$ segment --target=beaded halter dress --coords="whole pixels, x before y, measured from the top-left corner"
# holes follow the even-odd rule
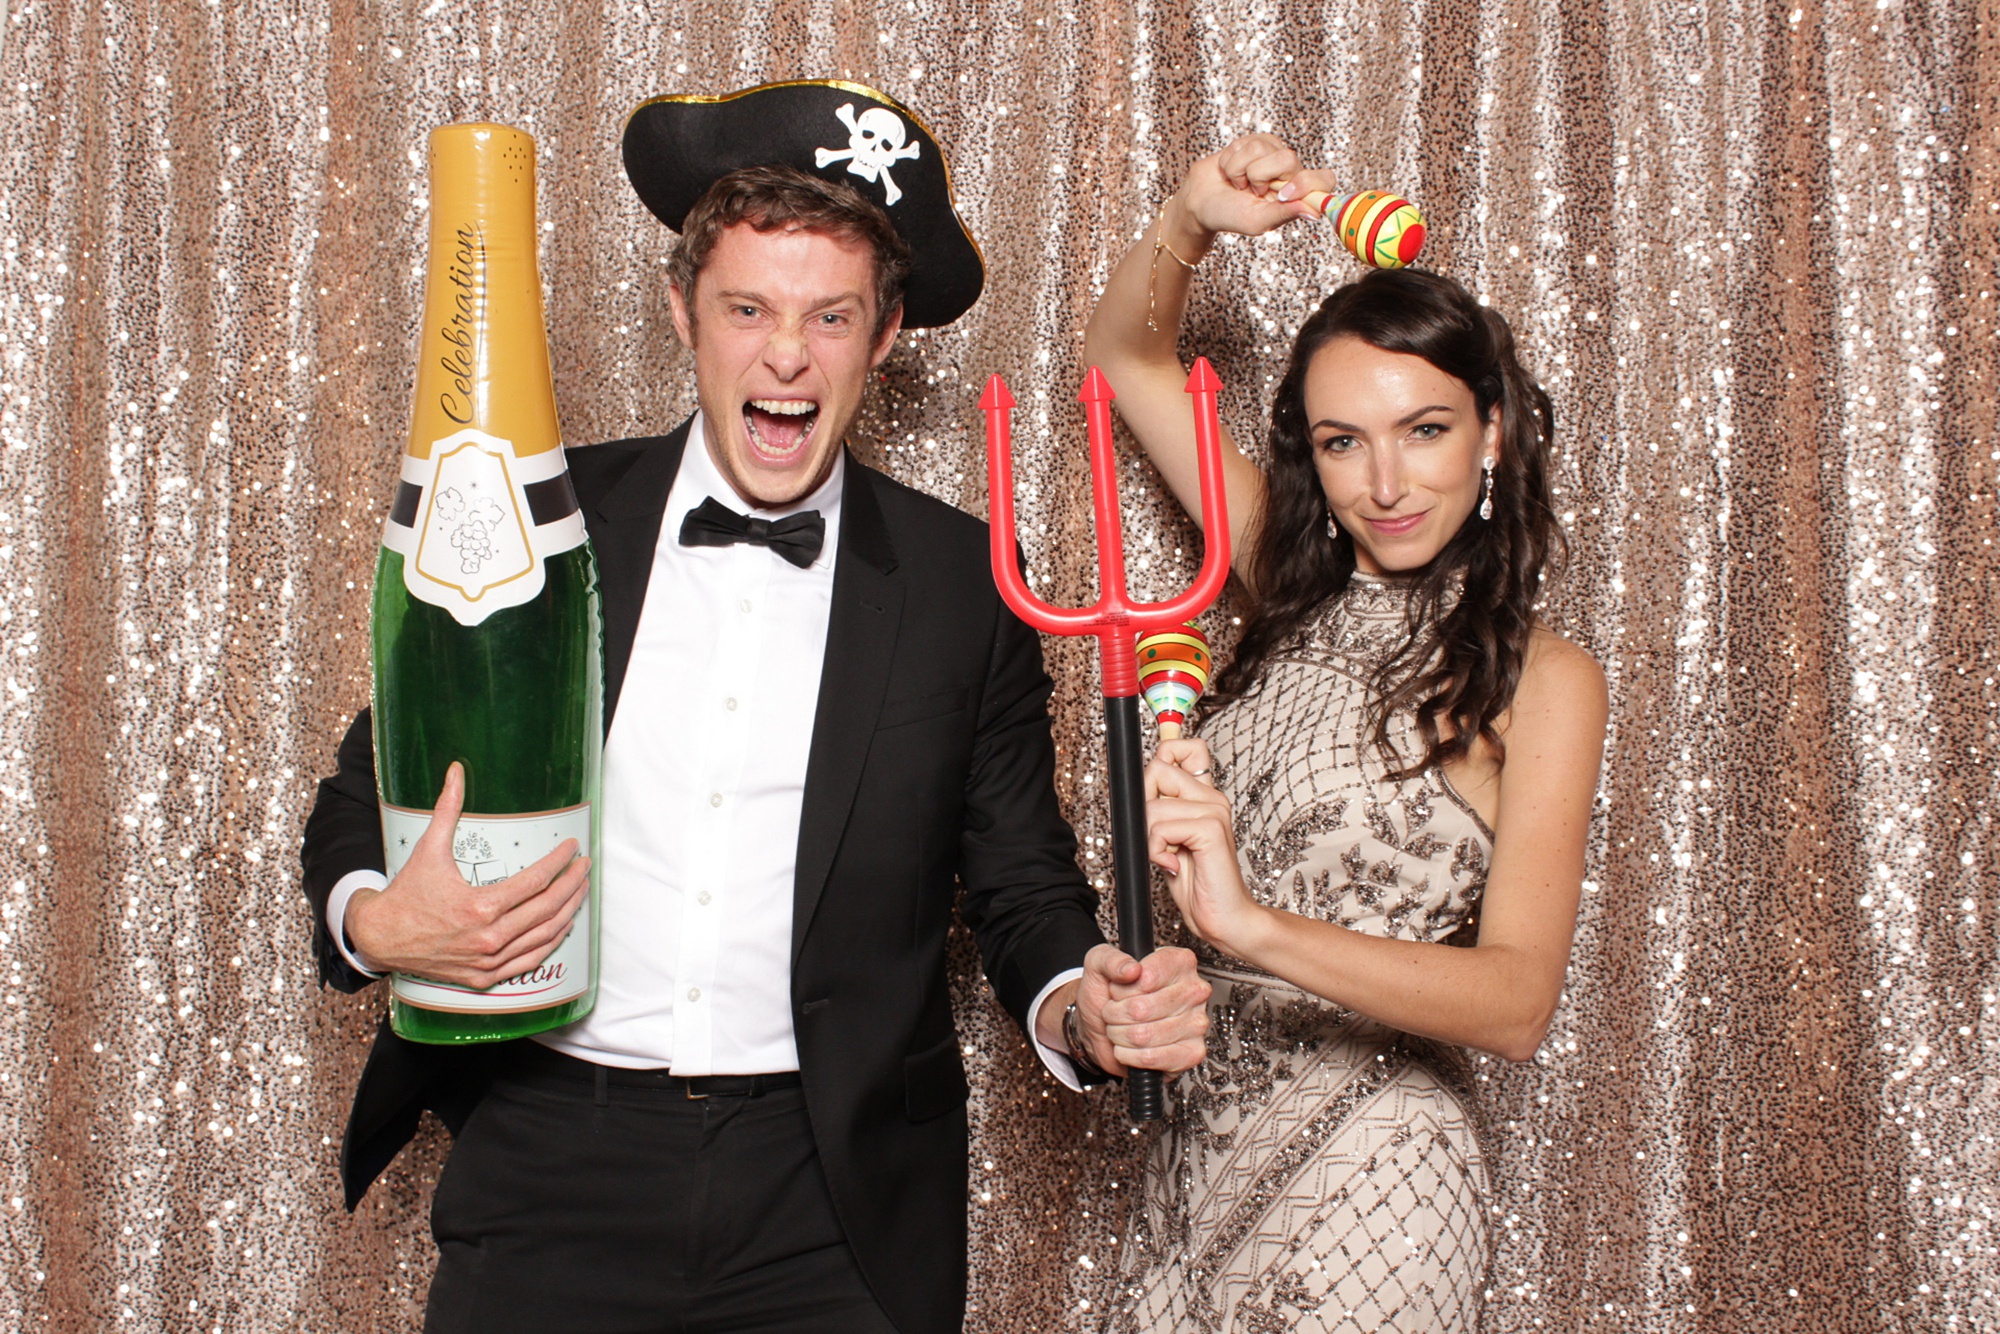
[[[1202,974],[1213,984],[1208,1060],[1176,1082],[1171,1124],[1155,1141],[1127,1230],[1107,1328],[1113,1334],[1373,1334],[1377,1331],[1458,1331],[1475,1329],[1488,1257],[1486,1182],[1462,1053],[1365,1019],[1198,943]],[[1261,688],[1221,709],[1200,728],[1212,749],[1215,781],[1231,797],[1241,867],[1258,901],[1374,935],[1426,942],[1448,938],[1476,909],[1490,860],[1493,833],[1436,769],[1394,784],[1370,739],[1365,704],[1374,673],[1406,638],[1404,587],[1361,575],[1268,662]],[[1391,734],[1402,754],[1421,753],[1413,719],[1391,719]]]

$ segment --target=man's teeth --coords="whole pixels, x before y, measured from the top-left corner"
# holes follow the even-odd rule
[[[811,400],[757,399],[747,401],[743,422],[755,446],[774,457],[787,458],[802,452],[815,430],[819,405]]]

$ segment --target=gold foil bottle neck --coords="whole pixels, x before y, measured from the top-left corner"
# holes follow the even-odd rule
[[[560,431],[556,415],[537,261],[535,148],[532,136],[506,125],[473,123],[440,126],[429,135],[430,239],[424,307],[408,454],[427,460],[435,443],[471,428],[511,442],[518,457],[558,448]]]

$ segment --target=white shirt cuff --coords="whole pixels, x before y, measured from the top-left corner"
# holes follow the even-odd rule
[[[349,949],[344,926],[345,911],[354,893],[361,889],[384,889],[389,881],[379,872],[365,869],[348,873],[336,882],[329,896],[326,912],[327,924],[333,943],[352,968],[368,977],[380,977],[385,970],[372,965],[357,951]]]
[[[1050,980],[1038,994],[1029,1008],[1029,1036],[1036,1053],[1047,1070],[1064,1085],[1074,1091],[1082,1092],[1084,1087],[1074,1064],[1066,1053],[1044,1044],[1037,1034],[1037,1020],[1046,1001],[1059,988],[1082,977],[1084,970],[1080,966],[1059,974]]]

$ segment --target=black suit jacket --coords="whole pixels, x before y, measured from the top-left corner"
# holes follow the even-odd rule
[[[986,525],[848,459],[826,650],[809,759],[797,854],[791,985],[798,1049],[813,1132],[847,1237],[881,1304],[906,1334],[961,1329],[965,1290],[966,1083],[947,993],[946,934],[956,886],[997,996],[1025,1029],[1034,995],[1100,941],[1093,894],[1075,865],[1073,836],[1056,805],[1047,703],[1051,690],[1036,635],[1002,604],[990,576]],[[670,489],[689,433],[685,424],[671,434],[574,450],[568,463],[600,565],[607,655],[606,728],[620,696]],[[455,1132],[484,1090],[484,1050],[416,1045],[396,1037],[384,1021],[364,1070],[341,1147],[341,1172],[350,1209],[413,1133],[421,1108],[434,1109]],[[304,876],[322,981],[351,992],[366,984],[327,938],[324,905],[341,875],[383,865],[369,718],[364,710],[341,743],[337,774],[323,781],[304,838]]]

